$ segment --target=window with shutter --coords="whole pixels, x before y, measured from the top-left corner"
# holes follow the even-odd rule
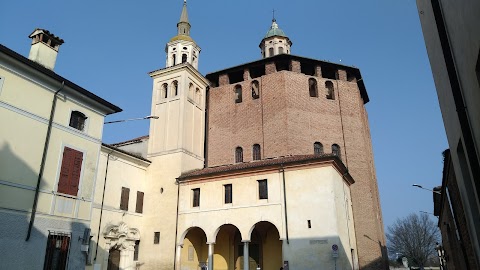
[[[120,205],[120,209],[123,210],[128,211],[129,193],[130,189],[125,187],[122,187],[121,198]]]
[[[268,192],[267,179],[262,179],[264,180],[258,180],[259,188],[259,199],[268,199]]]
[[[66,146],[64,149],[61,168],[58,185],[57,192],[74,196],[77,196],[81,173],[83,158],[83,153],[79,151],[72,149]]]
[[[195,207],[199,207],[200,203],[200,189],[198,188],[194,189],[192,189],[193,193],[193,202],[192,206]]]
[[[154,232],[154,244],[159,244],[160,240],[160,232]]]
[[[143,206],[144,194],[143,192],[137,191],[137,195],[136,208],[136,213],[143,213]]]
[[[232,203],[232,184],[226,184],[228,185],[224,185],[225,193],[225,204],[229,204]]]

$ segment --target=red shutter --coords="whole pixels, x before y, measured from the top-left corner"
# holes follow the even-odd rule
[[[122,210],[128,211],[129,193],[129,188],[122,187],[121,197],[120,208]]]
[[[57,192],[67,194],[74,196],[76,196],[78,192],[78,187],[80,179],[82,163],[83,159],[83,153],[79,151],[66,147],[64,149],[62,162]]]
[[[143,213],[143,206],[144,194],[143,192],[137,191],[137,195],[136,208],[136,213]]]

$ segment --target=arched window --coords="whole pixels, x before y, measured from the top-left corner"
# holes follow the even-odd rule
[[[274,49],[273,48],[269,48],[269,57],[273,56],[274,54]]]
[[[165,83],[162,85],[161,92],[161,98],[167,98],[168,96],[168,85],[169,84]]]
[[[317,81],[315,79],[311,78],[310,78],[308,82],[309,84],[309,93],[310,97],[318,97],[318,92]]]
[[[241,147],[237,147],[235,150],[235,163],[239,163],[243,162],[243,149]]]
[[[182,54],[182,63],[188,62],[187,61],[187,54]]]
[[[340,146],[336,144],[333,144],[332,147],[332,154],[338,156],[340,159],[341,157],[341,155]]]
[[[261,148],[259,144],[254,144],[253,147],[253,160],[261,160]]]
[[[333,83],[330,81],[326,81],[325,84],[326,90],[327,88],[327,93],[326,98],[331,100],[335,100],[335,96],[334,87]]]
[[[234,89],[235,95],[235,103],[241,103],[242,101],[242,87],[240,85],[236,85]]]
[[[85,122],[87,118],[84,114],[78,111],[72,111],[70,119],[69,126],[81,131],[83,131],[84,130]]]
[[[188,97],[191,99],[195,98],[194,97],[194,91],[193,93],[194,89],[194,86],[191,82],[189,85]]]
[[[201,100],[201,92],[199,88],[196,88],[195,95],[195,102],[198,104],[200,104]]]
[[[260,88],[259,90],[259,85],[258,81],[254,80],[252,83],[251,87],[252,93],[252,98],[254,99],[258,99],[260,92],[259,94]]]
[[[178,83],[176,80],[172,82],[171,87],[171,95],[173,96],[177,96],[178,94]]]
[[[173,54],[172,57],[172,65],[176,65],[176,54]]]
[[[317,155],[322,155],[324,153],[323,146],[320,142],[315,142],[314,145],[314,154]]]
[[[284,52],[284,51],[283,47],[279,47],[278,50],[279,50],[279,54],[283,54]]]

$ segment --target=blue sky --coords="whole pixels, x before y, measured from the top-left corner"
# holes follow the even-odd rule
[[[276,10],[277,22],[293,42],[292,54],[360,67],[371,100],[366,106],[368,110],[385,227],[390,225],[397,219],[419,211],[433,212],[432,196],[430,192],[411,187],[414,182],[430,188],[441,184],[442,168],[442,151],[448,147],[417,11],[415,0],[349,0],[324,1],[312,0],[291,1],[283,0],[202,1],[189,0],[188,5],[192,36],[202,49],[199,61],[199,71],[203,74],[259,59],[261,54],[258,45],[271,24],[272,9]],[[106,120],[134,118],[149,115],[152,81],[146,72],[165,67],[165,44],[174,36],[183,0],[103,1],[55,1],[51,0],[33,1],[18,0],[4,2],[0,11],[0,43],[27,57],[30,47],[29,35],[36,27],[46,29],[66,40],[60,51],[55,68],[56,72],[122,108],[124,112],[110,116]],[[109,144],[148,134],[148,121],[137,121],[127,123],[106,125],[103,140]]]

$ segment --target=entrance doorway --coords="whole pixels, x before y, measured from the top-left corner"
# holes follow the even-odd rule
[[[116,249],[117,248],[112,248],[109,253],[108,262],[108,266],[107,270],[118,270],[120,269],[119,264],[120,266],[120,250]]]

